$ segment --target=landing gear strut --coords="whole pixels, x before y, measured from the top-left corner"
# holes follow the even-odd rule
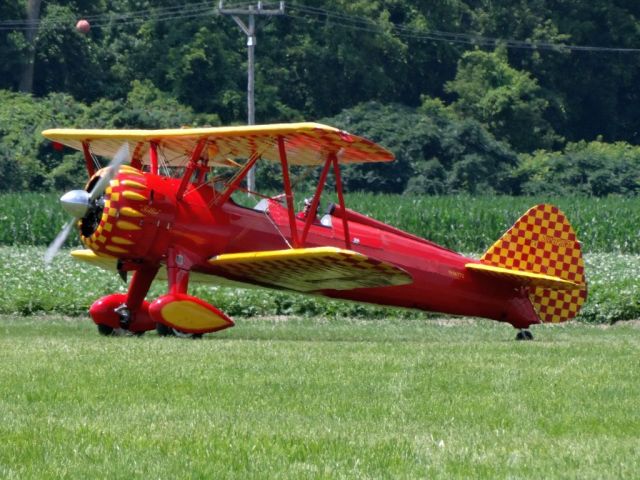
[[[533,336],[531,332],[530,331],[525,329],[521,329],[517,334],[515,339],[518,341],[529,341],[533,340]]]

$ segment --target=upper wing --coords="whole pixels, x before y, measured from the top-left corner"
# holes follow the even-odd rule
[[[395,158],[392,153],[373,142],[332,127],[316,123],[292,123],[248,126],[151,130],[56,129],[45,130],[43,134],[46,138],[82,151],[83,142],[89,143],[91,150],[94,154],[110,157],[125,143],[129,143],[130,150],[145,164],[149,163],[149,142],[156,142],[169,166],[184,166],[197,143],[203,139],[207,140],[206,152],[211,163],[225,163],[228,159],[239,158],[248,158],[257,152],[263,159],[279,162],[278,138],[283,137],[286,148],[289,165],[322,165],[328,154],[335,153],[340,163],[383,162],[391,161]]]
[[[405,271],[393,265],[370,258],[357,252],[331,247],[318,247],[316,248],[306,248],[219,255],[210,259],[209,264],[215,267],[219,274],[242,282],[247,282],[270,287],[282,288],[302,292],[312,292],[324,290],[348,290],[358,288],[367,288],[402,285],[412,283],[412,277]]]

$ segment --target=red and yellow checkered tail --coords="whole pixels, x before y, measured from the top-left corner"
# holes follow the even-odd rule
[[[489,267],[499,267],[495,270],[505,269],[517,275],[535,278],[527,285],[529,298],[541,322],[562,322],[575,318],[587,297],[587,286],[580,244],[573,229],[562,212],[557,207],[542,203],[529,209],[481,258],[481,263]]]

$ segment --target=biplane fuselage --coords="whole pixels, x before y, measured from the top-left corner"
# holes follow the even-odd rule
[[[286,290],[327,297],[451,314],[481,317],[507,322],[520,329],[542,321],[554,322],[574,318],[586,296],[583,263],[575,234],[561,212],[549,205],[534,206],[478,261],[345,208],[339,163],[393,160],[392,154],[367,140],[316,123],[222,129],[168,131],[166,147],[188,153],[181,179],[160,175],[157,157],[163,131],[49,131],[44,134],[83,151],[91,179],[84,191],[70,191],[74,205],[64,207],[78,219],[82,242],[88,250],[73,253],[77,258],[133,274],[127,295],[113,294],[96,301],[89,311],[98,326],[143,331],[160,324],[189,333],[203,333],[233,326],[233,322],[215,307],[187,294],[190,278]],[[264,199],[254,208],[241,207],[230,197],[260,155],[281,162],[285,195]],[[317,190],[304,211],[296,213],[289,175],[289,164],[323,166]],[[109,168],[95,172],[90,145],[103,152],[114,152],[113,143],[122,139],[134,148],[130,165],[123,166],[111,181]],[[317,213],[329,170],[333,169],[339,203],[322,215]],[[221,186],[206,177],[213,163],[236,166],[237,173]],[[166,271],[168,293],[150,303],[144,300],[153,279]],[[242,165],[224,157],[224,152],[243,153],[248,160]]]
[[[135,217],[136,224],[143,226],[140,231],[123,230],[122,234],[136,241],[130,247],[114,242],[98,245],[89,242],[88,246],[104,254],[122,254],[150,264],[166,263],[168,247],[178,250],[191,271],[234,279],[233,275],[209,264],[208,259],[223,254],[290,249],[293,241],[286,208],[275,200],[267,200],[265,211],[243,207],[228,199],[222,206],[212,206],[215,196],[214,189],[207,185],[188,187],[181,202],[174,199],[180,180],[145,173],[138,183],[147,185],[145,189],[130,187],[140,175],[124,171],[113,183],[131,183],[120,192],[118,201],[112,201],[114,192],[107,190],[109,208],[116,207],[111,215],[126,222],[129,217],[121,212],[139,211],[144,217]],[[468,270],[465,265],[476,261],[445,248],[389,227],[389,231],[352,221],[349,225],[352,250],[371,258],[390,263],[407,272],[414,280],[410,284],[348,290],[322,289],[312,293],[335,298],[459,315],[475,316],[507,321],[522,328],[538,321],[525,293],[515,288],[511,283],[497,280],[489,282]],[[330,225],[322,225],[319,215],[311,225],[303,248],[326,247],[345,248],[345,234],[340,217],[327,215]],[[302,231],[306,219],[296,217],[296,228]],[[136,192],[140,197],[130,195],[126,199],[126,192]],[[247,283],[246,278],[238,277],[238,283]],[[118,231],[118,220],[113,228]]]

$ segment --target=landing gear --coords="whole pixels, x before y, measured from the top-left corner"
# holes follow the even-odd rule
[[[138,331],[132,332],[126,329],[122,328],[115,328],[109,325],[103,324],[97,324],[97,328],[99,333],[104,336],[130,336],[134,335],[138,337],[144,335],[145,331]]]
[[[148,313],[149,303],[144,301],[138,306],[136,310],[128,307],[126,303],[128,297],[124,294],[113,294],[101,298],[92,304],[89,312],[101,335],[106,336],[140,335],[146,331],[153,329],[155,325],[150,318]]]
[[[531,332],[529,330],[521,329],[517,334],[515,339],[518,341],[529,341],[533,340],[533,336]]]
[[[114,311],[119,317],[119,321],[120,325],[123,329],[127,329],[131,321],[131,312],[126,303],[121,304],[121,305],[114,309]]]
[[[162,323],[158,322],[157,324],[156,322],[156,331],[159,336],[164,337],[169,336],[173,336],[174,334],[173,329],[169,327]]]
[[[192,333],[184,332],[174,328],[175,329],[172,329],[175,336],[179,338],[200,339],[203,337],[203,333]]]
[[[97,328],[99,333],[104,336],[109,336],[113,335],[114,331],[114,328],[108,325],[102,324],[97,324]]]

